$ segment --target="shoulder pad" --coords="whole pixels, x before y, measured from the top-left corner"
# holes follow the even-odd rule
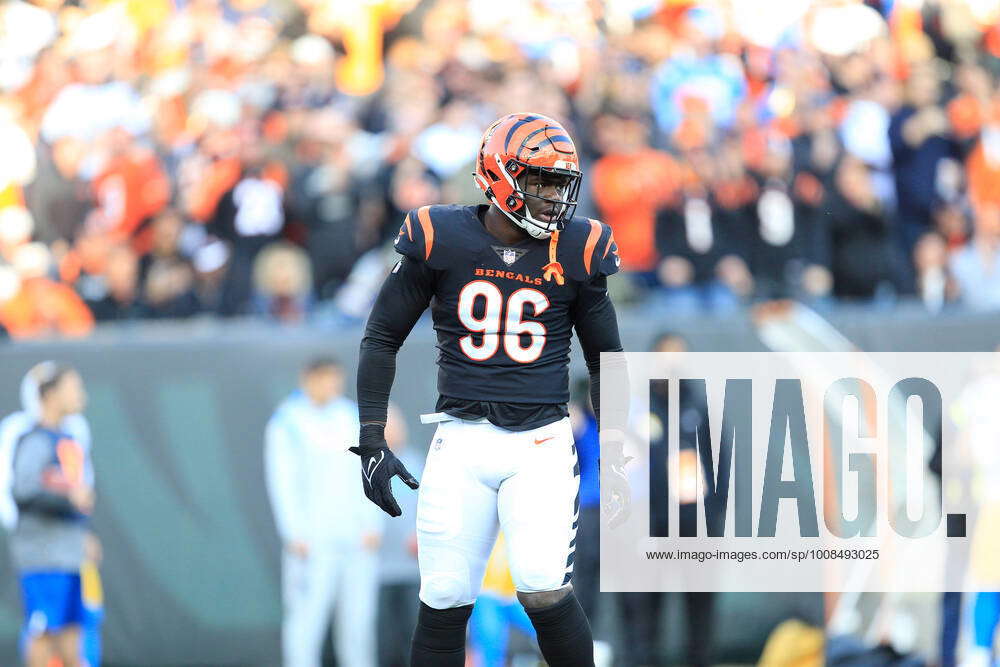
[[[620,264],[617,247],[610,226],[597,220],[586,218],[573,218],[560,234],[558,255],[563,268],[569,278],[579,281],[586,281],[600,275],[607,276],[618,272]]]
[[[436,205],[422,207],[408,212],[394,243],[396,251],[413,259],[426,263],[433,268],[440,269],[447,265],[451,256],[462,253],[463,241],[468,244],[463,233],[464,218],[466,214],[465,207]]]

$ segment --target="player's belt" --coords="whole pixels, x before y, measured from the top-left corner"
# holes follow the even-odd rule
[[[460,421],[468,423],[488,423],[488,419],[484,417],[476,420],[471,420],[458,418],[443,412],[434,412],[420,415],[420,420],[422,424],[442,423],[452,421]]]

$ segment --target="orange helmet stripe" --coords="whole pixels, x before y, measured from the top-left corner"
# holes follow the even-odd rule
[[[585,269],[589,276],[591,269],[591,261],[595,247],[602,233],[602,227],[600,223],[592,219],[588,219],[591,227],[583,252],[583,260]]]
[[[425,206],[418,209],[418,219],[422,227],[425,239],[425,260],[429,259],[434,240],[434,231],[429,212],[429,206]]]
[[[548,130],[559,130],[551,125],[546,125],[534,130],[523,139],[517,149],[515,157],[520,159],[522,151],[526,150],[539,149],[549,143],[555,150],[557,142],[561,143],[564,138],[569,139],[563,135],[558,135],[554,137],[549,137],[545,131]],[[541,135],[536,138],[537,135]]]
[[[560,150],[565,152],[573,149],[573,145],[569,137],[563,134],[558,134],[554,136],[543,135],[536,141],[528,141],[533,137],[530,135],[524,140],[525,148],[532,148],[530,147],[540,148],[550,143],[556,150]],[[538,134],[545,129],[558,129],[549,127],[550,128],[543,128],[532,133],[532,135]],[[566,148],[562,148],[557,144],[565,144]]]
[[[527,124],[530,124],[543,119],[539,116],[531,115],[525,115],[518,117],[516,121],[512,122],[510,127],[507,131],[504,140],[503,152],[508,152],[513,136],[518,129]]]
[[[523,142],[534,132],[543,130],[549,123],[548,119],[539,118],[517,127],[513,134],[508,133],[511,138],[505,146],[505,152],[513,154],[518,152]]]

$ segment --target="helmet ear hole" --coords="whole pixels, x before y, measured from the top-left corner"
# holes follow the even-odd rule
[[[494,172],[492,170],[486,169],[486,173],[490,178],[494,182],[499,180],[499,176]]]

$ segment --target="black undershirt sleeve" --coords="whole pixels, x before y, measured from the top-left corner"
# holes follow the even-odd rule
[[[600,276],[581,286],[573,314],[575,327],[580,341],[590,378],[590,391],[592,406],[600,424],[600,352],[619,352],[623,351],[620,339],[616,313],[607,290],[606,277]],[[613,414],[606,414],[601,429],[606,427],[624,430],[626,414],[617,408]],[[621,365],[624,374],[624,359],[613,362],[613,369]],[[616,382],[614,386],[627,386]]]
[[[357,381],[357,396],[361,423],[385,423],[390,392],[395,374],[397,352],[417,321],[428,306],[434,294],[436,273],[423,263],[405,256],[384,282],[368,319],[361,345]]]

